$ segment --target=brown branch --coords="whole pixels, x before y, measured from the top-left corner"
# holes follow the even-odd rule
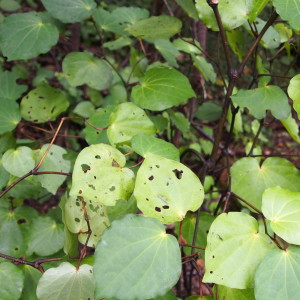
[[[62,260],[61,259],[63,258],[58,258],[40,259],[33,262],[25,260],[20,258],[16,258],[5,254],[0,253],[0,257],[10,260],[14,263],[17,264],[23,264],[28,265],[38,270],[42,273],[44,273],[44,268],[40,265],[43,263]]]

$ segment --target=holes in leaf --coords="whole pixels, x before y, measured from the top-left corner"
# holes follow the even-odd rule
[[[96,176],[94,176],[94,179],[96,179]]]
[[[95,186],[91,184],[89,184],[88,187],[93,188],[91,189],[96,190]]]
[[[115,167],[120,167],[118,163],[113,159],[112,166]]]
[[[85,173],[91,169],[89,165],[85,164],[81,164],[82,171]]]
[[[82,194],[82,190],[78,190],[80,191],[77,193]]]
[[[157,212],[161,212],[161,208],[157,207],[155,207],[155,209]]]
[[[109,189],[110,191],[114,191],[116,189],[115,186],[111,186]]]
[[[20,249],[16,248],[13,250],[17,251]]]
[[[27,222],[26,221],[25,219],[20,219],[17,221],[17,225],[18,223],[19,225]]]
[[[213,271],[210,271],[210,274],[213,274]]]
[[[148,179],[151,181],[155,178],[154,177],[152,174]]]
[[[160,168],[160,166],[158,165],[156,165],[156,168]]]
[[[101,156],[100,155],[96,155],[95,158],[97,159],[101,159]]]
[[[149,198],[146,198],[147,201],[149,201]]]
[[[74,222],[78,222],[79,224],[80,220],[79,218],[75,218],[74,220],[76,221]]]
[[[164,209],[169,209],[169,206],[168,205],[164,205],[163,208]]]
[[[180,180],[182,177],[183,171],[181,170],[175,169],[171,171],[175,174],[176,178]]]

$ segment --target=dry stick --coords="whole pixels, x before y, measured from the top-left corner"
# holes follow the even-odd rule
[[[98,130],[103,130],[108,128],[100,128],[96,127],[84,118],[80,117],[64,117],[62,118],[61,118],[60,122],[52,139],[50,143],[42,157],[37,165],[30,171],[15,181],[9,186],[0,194],[0,198],[1,198],[10,190],[16,185],[23,180],[28,177],[32,175],[54,174],[59,175],[63,175],[68,176],[72,175],[70,173],[56,172],[38,172],[38,171],[42,164],[45,158],[49,152],[65,120],[74,119],[80,119],[84,121],[89,125]]]
[[[269,73],[270,74],[257,74],[257,77],[268,76],[277,78],[292,79],[292,77],[290,76],[281,75]]]
[[[237,70],[231,70],[229,79],[230,79],[226,94],[221,117],[218,124],[217,134],[216,135],[210,160],[211,168],[213,170],[215,163],[217,159],[218,151],[222,137],[225,123],[229,107],[231,102],[230,98],[232,94],[235,84],[237,80],[241,75],[244,69],[246,64],[255,50],[263,36],[267,30],[273,23],[276,19],[278,15],[275,11],[273,13],[265,25],[260,33],[251,47],[243,60]],[[196,245],[197,236],[199,228],[200,207],[197,212],[196,222],[194,232],[192,245]],[[202,174],[204,179],[208,170],[207,165],[204,164]],[[194,248],[192,248],[192,253],[194,253]],[[227,45],[223,45],[225,49]],[[222,26],[220,30],[224,29]]]
[[[42,273],[44,273],[44,268],[40,265],[43,263],[55,261],[58,261],[62,259],[63,258],[57,258],[41,259],[37,260],[33,262],[32,262],[18,258],[12,257],[8,255],[0,253],[0,257],[13,261],[15,263],[19,264],[23,264],[28,265],[39,270]]]
[[[205,247],[200,247],[187,244],[181,245],[184,247],[189,247],[198,249],[205,250]]]
[[[80,266],[82,259],[86,256],[87,246],[89,240],[92,233],[92,231],[90,225],[89,219],[86,208],[85,202],[83,197],[81,197],[81,199],[84,215],[85,220],[87,224],[88,229],[87,232],[84,232],[87,234],[87,238],[85,243],[80,253],[80,256],[77,265],[76,270],[78,270]]]

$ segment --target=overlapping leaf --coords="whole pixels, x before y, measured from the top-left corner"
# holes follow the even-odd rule
[[[288,93],[289,97],[293,100],[293,106],[298,115],[298,119],[300,119],[300,75],[295,75],[290,81],[288,88]]]
[[[298,0],[284,0],[286,1],[278,0],[273,0],[273,4],[277,12],[280,16],[283,19],[288,21],[291,26],[295,29],[299,29],[300,27],[299,13],[300,9],[300,1]]]
[[[21,120],[21,116],[19,108],[19,105],[15,102],[11,100],[0,98],[0,104],[1,108],[0,113],[0,134],[2,134],[14,130],[17,125],[20,121]]]
[[[108,206],[114,206],[117,201],[127,201],[132,193],[134,186],[134,174],[129,168],[124,168],[126,161],[126,159],[124,155],[116,149],[109,145],[103,144],[96,144],[85,148],[81,151],[76,160],[73,173],[72,182],[72,187],[70,193],[71,196],[81,196],[87,199],[99,202]]]
[[[122,103],[117,106],[111,114],[109,121],[110,125],[107,132],[108,138],[111,144],[115,145],[118,144],[130,144],[131,138],[137,134],[154,135],[156,131],[156,129],[154,125],[149,118],[144,110],[132,103]]]
[[[263,192],[268,188],[279,185],[283,188],[296,192],[300,192],[300,187],[299,183],[300,177],[300,172],[292,163],[285,159],[281,158],[272,157],[266,159],[261,166],[260,166],[258,161],[254,158],[243,158],[235,162],[231,168],[232,186],[232,191],[259,209],[261,209],[262,197]]]
[[[246,214],[237,212],[231,212],[231,213],[219,215],[212,224],[210,228],[207,241],[207,245],[205,253],[206,263],[206,270],[203,282],[215,283],[227,286],[231,288],[244,289],[253,287],[254,274],[257,268],[268,252],[274,249],[274,245],[271,240],[266,234],[258,232],[258,223],[254,218]]]
[[[265,216],[270,222],[271,227],[273,231],[287,242],[291,244],[295,244],[300,245],[300,193],[292,192],[286,189],[276,186],[278,187],[269,188],[263,193],[262,210]]]

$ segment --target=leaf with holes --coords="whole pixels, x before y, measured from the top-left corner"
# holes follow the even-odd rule
[[[179,246],[174,236],[167,234],[163,225],[158,220],[137,215],[127,215],[121,219],[114,221],[104,234],[96,249],[95,255],[94,272],[96,283],[96,299],[114,297],[120,299],[148,299],[165,294],[169,289],[173,287],[179,278],[181,270],[181,260]]]
[[[65,204],[65,223],[70,231],[70,232],[79,234],[78,237],[80,243],[85,244],[87,238],[87,234],[88,228],[87,223],[85,219],[83,207],[81,197],[69,197]],[[84,199],[86,211],[88,217],[91,230],[91,235],[87,245],[89,247],[95,247],[99,241],[101,236],[104,231],[109,225],[109,220],[107,215],[105,206],[90,200]]]
[[[19,300],[24,286],[24,276],[22,270],[11,262],[4,262],[0,263],[0,271],[1,293],[1,300]]]
[[[237,212],[231,212],[231,213],[219,215],[212,224],[209,231],[205,256],[206,270],[203,282],[215,283],[227,286],[231,288],[244,289],[253,287],[254,274],[257,268],[268,252],[274,249],[274,245],[271,240],[266,234],[258,232],[258,222],[252,217],[246,214]]]
[[[2,134],[14,130],[16,126],[17,126],[21,119],[21,113],[20,115],[19,105],[15,102],[11,100],[0,98],[0,104],[1,108],[0,113],[0,134]]]
[[[137,134],[139,135],[134,136],[131,141],[132,147],[133,150],[140,155],[145,158],[146,158],[149,153],[158,155],[172,160],[179,161],[179,150],[172,144],[161,139],[156,138],[151,136],[147,136],[142,134]]]
[[[4,154],[2,158],[2,163],[4,168],[11,174],[15,176],[20,177],[24,175],[30,171],[35,167],[35,161],[33,156],[33,152],[31,148],[25,146],[21,146],[14,150],[13,149],[7,150]]]
[[[262,201],[262,194],[266,189],[277,185],[295,192],[300,192],[300,172],[292,163],[285,159],[273,157],[266,159],[260,167],[259,163],[256,158],[252,158],[242,158],[234,163],[231,169],[232,187],[232,191],[259,209],[261,209]],[[240,202],[244,205],[247,205]]]
[[[138,207],[146,216],[155,218],[166,224],[170,224],[184,219],[185,215],[188,210],[195,211],[200,207],[203,201],[204,197],[203,187],[199,179],[189,168],[178,162],[156,155],[149,153],[138,171],[135,186],[134,195],[137,200]]]
[[[273,0],[272,2],[277,12],[280,16],[283,19],[289,22],[290,25],[295,29],[300,29],[300,22],[299,18],[300,6],[300,1],[298,0],[284,0],[286,1],[278,0]]]
[[[259,119],[265,118],[266,110],[271,110],[273,116],[280,120],[287,119],[291,111],[287,96],[280,87],[271,85],[270,86],[266,86],[249,90],[239,90],[238,93],[231,97],[233,101],[237,106],[244,107],[248,108],[251,114],[255,117]]]
[[[43,4],[49,13],[55,18],[59,20],[64,23],[74,23],[82,21],[87,18],[91,16],[93,8],[96,8],[96,4],[94,0],[63,0],[65,1],[57,0],[41,0]]]
[[[270,221],[270,225],[273,231],[279,236],[287,242],[293,244],[300,245],[300,193],[289,191],[278,186],[271,188],[267,189],[263,194],[262,201],[262,210],[266,218]]]
[[[15,100],[16,100],[26,91],[27,87],[24,85],[20,85],[16,83],[17,78],[18,80],[18,75],[15,73],[6,71],[4,72],[0,72],[0,99]]]
[[[121,152],[109,145],[103,144],[97,144],[84,148],[79,154],[76,160],[73,173],[72,182],[72,187],[70,192],[70,196],[81,196],[87,199],[99,202],[108,206],[114,206],[117,201],[127,201],[131,195],[134,187],[134,173],[129,169],[124,167],[126,163],[126,158]]]
[[[97,90],[103,90],[109,88],[111,85],[113,77],[110,66],[103,60],[98,59],[93,56],[90,52],[72,52],[67,55],[64,59],[62,65],[63,71],[70,85],[74,87],[79,86],[86,84],[90,87]]]
[[[242,25],[247,22],[251,9],[251,5],[248,4],[253,1],[243,0],[228,1],[226,0],[218,0],[218,6],[221,17],[222,23],[226,30],[231,30],[236,28]],[[212,9],[208,4],[206,0],[196,0],[196,7],[200,20],[209,28],[216,31],[219,30],[216,19],[214,13]]]
[[[300,75],[295,75],[290,81],[288,88],[288,93],[289,97],[293,100],[293,106],[298,115],[299,120],[300,118],[300,91],[299,93],[300,87]]]
[[[107,132],[108,138],[112,145],[121,144],[126,144],[130,145],[131,138],[138,134],[153,135],[156,133],[156,129],[154,125],[150,120],[144,110],[132,103],[122,103],[117,106],[111,114],[109,121],[110,125]]]
[[[140,20],[136,22],[132,25],[126,28],[125,30],[138,39],[151,39],[155,40],[162,39],[168,39],[181,31],[182,23],[179,19],[171,16],[163,15],[158,16],[153,16],[149,18]]]
[[[0,47],[4,56],[8,57],[8,61],[33,58],[39,55],[47,52],[57,43],[59,36],[57,28],[52,24],[48,23],[44,23],[39,14],[35,12],[24,13],[12,14],[5,18],[4,22],[0,24]]]
[[[71,169],[71,165],[70,161],[65,159],[64,156],[68,153],[65,149],[61,147],[56,145],[52,145],[49,152],[45,158],[43,162],[38,171],[41,172],[56,172],[69,173]],[[38,175],[38,179],[42,186],[46,189],[52,194],[56,194],[57,190],[62,184],[65,180],[67,176],[56,174],[47,174],[43,175]],[[36,163],[38,163],[48,148],[49,144],[44,144],[41,149],[36,152]]]
[[[33,220],[31,230],[29,234],[28,241],[28,255],[35,253],[36,254],[42,256],[46,256],[51,255],[57,252],[63,248],[64,242],[64,236],[63,227],[61,224],[57,224],[54,220],[49,217],[38,217]]]
[[[266,256],[258,268],[255,275],[255,299],[258,300],[272,299],[277,300],[287,299],[292,300],[296,300],[300,298],[300,246],[291,246],[284,250],[276,249],[266,255]]]
[[[142,108],[151,110],[156,111],[161,111],[171,107],[186,104],[189,98],[196,96],[187,77],[178,71],[168,68],[154,68],[147,71],[145,75],[141,80],[141,84],[133,88],[131,96],[136,104]]]
[[[53,88],[44,82],[42,82],[37,88],[30,91],[27,95],[22,98],[21,105],[21,114],[24,119],[31,122],[38,123],[42,123],[50,121],[54,121],[62,112],[66,111],[69,106],[69,101],[65,94],[61,91]]]
[[[25,255],[26,247],[25,238],[30,229],[31,224],[31,220],[37,216],[36,212],[33,208],[17,207],[14,211],[10,211],[4,208],[0,208],[0,237],[1,235],[0,244],[0,252],[15,257],[20,257]]]
[[[74,266],[67,262],[63,262],[56,268],[51,268],[46,271],[42,276],[38,284],[36,293],[39,300],[55,299],[58,300],[86,299],[94,300],[94,293],[95,285],[93,277],[93,268],[87,264],[81,265],[78,269]]]

